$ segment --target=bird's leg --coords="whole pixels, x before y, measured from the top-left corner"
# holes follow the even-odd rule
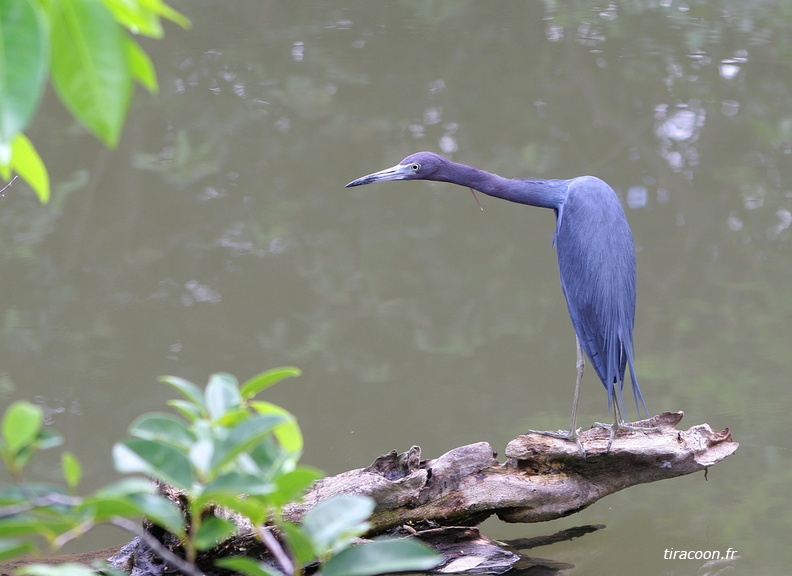
[[[528,433],[533,433],[574,441],[579,449],[584,459],[586,458],[586,453],[579,437],[579,430],[576,426],[577,411],[582,378],[585,366],[585,360],[579,339],[576,334],[576,370],[577,370],[575,391],[574,392],[570,426],[569,430],[565,432],[561,431],[556,432],[548,431],[528,430]]]
[[[612,425],[606,426],[610,431],[608,443],[606,447],[605,454],[609,453],[617,430],[624,423],[619,413],[617,400],[614,393],[613,403],[614,421]]]
[[[660,429],[656,427],[650,427],[634,426],[624,420],[621,416],[618,403],[614,392],[614,396],[612,400],[613,404],[614,422],[611,424],[607,424],[595,422],[595,426],[609,429],[610,433],[608,443],[605,452],[606,454],[610,452],[612,443],[618,430],[626,430],[634,432],[660,432]]]
[[[577,438],[578,430],[576,427],[577,412],[582,378],[585,366],[585,359],[578,336],[576,334],[576,368],[577,372],[576,379],[576,384],[573,399],[573,403],[569,433],[569,438],[573,437],[580,443]]]

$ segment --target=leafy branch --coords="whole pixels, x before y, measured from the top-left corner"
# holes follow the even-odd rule
[[[289,576],[301,574],[304,567],[320,565],[323,576],[379,574],[385,572],[428,569],[441,559],[419,542],[407,539],[383,539],[352,546],[369,528],[368,518],[374,510],[374,501],[364,496],[342,495],[321,502],[308,511],[299,525],[283,520],[282,506],[300,499],[310,485],[322,475],[316,470],[299,464],[304,439],[295,418],[283,408],[254,398],[262,391],[283,379],[299,375],[296,368],[282,368],[262,373],[241,384],[230,374],[213,374],[204,390],[184,379],[169,376],[161,379],[182,396],[168,403],[177,413],[146,413],[131,423],[129,438],[113,446],[113,461],[118,472],[131,475],[87,496],[75,495],[82,475],[79,460],[69,452],[62,456],[62,472],[66,489],[22,482],[24,467],[37,450],[59,445],[61,437],[43,426],[43,410],[29,402],[17,402],[8,408],[1,423],[0,456],[16,483],[13,488],[0,492],[0,560],[33,551],[32,536],[43,537],[53,551],[104,523],[117,526],[136,535],[172,567],[187,575],[200,575],[199,554],[210,551],[242,529],[251,530],[270,553],[266,558],[236,557],[219,559],[216,565],[252,576]],[[176,545],[167,545],[133,520],[142,516],[175,539]],[[156,489],[150,478],[180,493],[181,509]],[[26,574],[52,576],[51,567],[39,568],[27,566]],[[222,516],[213,514],[218,505],[228,512]]]
[[[24,132],[29,126],[39,104],[48,76],[60,101],[82,125],[109,147],[116,147],[136,82],[152,93],[158,89],[155,71],[151,60],[131,35],[159,38],[163,37],[162,18],[186,28],[191,22],[160,0],[3,0],[0,4],[0,177],[8,181],[14,171],[31,186],[44,204],[50,197],[49,177],[44,162]]]

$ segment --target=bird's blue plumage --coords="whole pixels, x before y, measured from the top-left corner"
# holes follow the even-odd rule
[[[630,365],[631,377],[638,414],[645,405],[634,373],[632,348],[636,293],[636,266],[632,235],[619,200],[612,188],[598,178],[586,176],[568,180],[566,197],[557,210],[557,224],[555,238],[561,284],[575,332],[594,369],[608,392],[609,403],[616,400],[621,414],[625,414],[622,393],[626,366]]]
[[[607,391],[609,407],[614,402],[620,418],[624,420],[625,408],[622,393],[626,369],[628,365],[636,407],[640,416],[642,408],[648,414],[635,374],[633,356],[633,333],[636,293],[636,266],[634,245],[630,229],[619,199],[611,187],[596,177],[586,176],[565,180],[541,180],[509,179],[469,166],[453,162],[431,152],[421,152],[407,157],[397,166],[357,179],[346,186],[355,186],[379,181],[420,179],[447,182],[469,187],[488,195],[523,204],[553,209],[556,215],[556,229],[554,237],[561,283],[573,326],[582,347]]]

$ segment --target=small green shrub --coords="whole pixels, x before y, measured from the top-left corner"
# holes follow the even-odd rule
[[[301,574],[304,566],[320,564],[323,576],[363,576],[388,572],[429,569],[441,559],[421,543],[408,539],[380,539],[353,546],[353,541],[367,531],[375,502],[365,496],[341,495],[321,502],[306,514],[300,526],[282,520],[281,507],[300,498],[321,472],[299,464],[304,439],[294,416],[279,406],[253,398],[278,381],[299,375],[297,368],[280,368],[257,375],[240,385],[231,374],[213,374],[204,390],[184,379],[169,376],[162,379],[182,396],[168,403],[177,413],[146,413],[131,424],[129,438],[113,446],[115,469],[128,476],[88,496],[76,496],[81,476],[81,464],[73,454],[65,453],[62,459],[63,486],[23,483],[22,478],[24,467],[37,450],[58,446],[62,437],[43,426],[43,411],[33,404],[18,401],[7,409],[3,418],[0,454],[16,485],[0,493],[0,560],[35,551],[34,536],[42,537],[53,551],[101,524],[114,524],[140,536],[165,560],[183,572],[200,574],[194,563],[199,552],[210,550],[238,531],[235,523],[210,514],[217,504],[234,512],[249,523],[274,560],[269,563],[246,557],[223,558],[218,566],[252,576]],[[178,557],[158,543],[133,520],[143,517],[178,537],[185,557]],[[154,489],[151,478],[181,491],[184,512]],[[39,576],[67,576],[46,565],[27,566],[24,573]],[[280,539],[276,539],[265,523],[270,522],[279,528]],[[67,567],[68,576],[79,576],[84,568]]]

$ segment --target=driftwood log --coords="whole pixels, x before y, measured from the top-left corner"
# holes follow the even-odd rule
[[[445,555],[444,572],[451,573],[471,569],[471,557],[462,559],[453,553],[460,541],[465,542],[467,551],[474,542],[481,545],[480,563],[475,566],[477,573],[501,573],[521,560],[519,555],[483,537],[473,527],[494,514],[505,522],[540,522],[568,516],[587,507],[603,497],[631,486],[704,471],[735,452],[738,446],[728,429],[718,433],[704,423],[684,431],[675,429],[684,413],[664,413],[632,425],[648,428],[640,431],[619,430],[606,453],[611,431],[600,426],[581,432],[580,437],[585,456],[573,442],[539,434],[521,435],[511,441],[505,449],[505,461],[500,463],[490,444],[482,442],[456,448],[435,459],[423,460],[418,445],[400,454],[394,451],[379,457],[370,466],[318,480],[301,502],[287,505],[283,513],[287,520],[299,522],[305,512],[322,500],[337,494],[350,493],[371,496],[377,503],[368,535],[408,533],[421,537]],[[116,565],[139,575],[152,573],[150,560],[136,555],[149,553],[133,541],[113,561]],[[240,522],[238,535],[223,545],[225,553],[236,548],[252,555],[266,552],[255,539],[252,528]]]

